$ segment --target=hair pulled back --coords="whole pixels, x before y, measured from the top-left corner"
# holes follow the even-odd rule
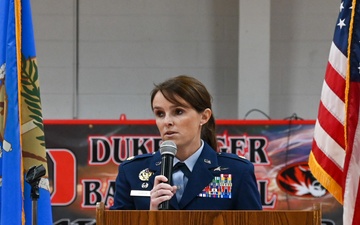
[[[151,93],[151,105],[152,105],[155,95],[160,91],[167,100],[172,103],[181,105],[177,98],[178,97],[182,98],[194,108],[198,113],[202,113],[205,109],[209,108],[212,111],[212,98],[210,94],[204,85],[198,80],[192,77],[185,75],[181,75],[171,78],[159,84],[155,84],[155,86]],[[205,140],[216,152],[217,150],[216,126],[214,117],[212,113],[211,116],[207,123],[202,126],[201,135],[201,139]]]

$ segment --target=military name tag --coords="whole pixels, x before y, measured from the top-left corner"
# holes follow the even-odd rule
[[[150,197],[150,191],[140,190],[131,190],[130,195],[130,196],[145,197]]]
[[[202,192],[198,195],[199,197],[218,198],[222,198],[231,199],[232,181],[232,175],[230,174],[220,174],[220,176],[216,176],[208,186],[204,188]]]

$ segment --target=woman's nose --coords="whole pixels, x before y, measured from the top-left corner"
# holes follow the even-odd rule
[[[166,116],[165,119],[165,124],[168,126],[172,126],[173,124],[173,120],[171,116]]]

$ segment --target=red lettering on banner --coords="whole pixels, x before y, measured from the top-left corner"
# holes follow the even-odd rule
[[[249,149],[250,149],[249,154],[250,155],[249,160],[255,164],[255,165],[259,164],[264,165],[270,165],[269,157],[268,157],[266,149],[267,145],[268,142],[266,138],[261,136],[250,136],[252,137],[248,137]]]
[[[258,186],[260,190],[259,190],[262,203],[263,208],[270,209],[274,209],[276,204],[277,196],[277,194],[273,194],[270,200],[269,196],[268,190],[269,180],[265,179],[266,180],[258,180]]]
[[[81,203],[82,208],[86,208],[90,206],[95,206],[97,202],[101,202],[103,198],[100,189],[101,191],[102,185],[101,180],[96,179],[88,180],[85,179],[80,182],[82,182],[83,192],[82,205]]]
[[[108,163],[111,159],[113,145],[106,136],[93,136],[89,138],[89,152],[90,150],[89,159],[89,165],[103,165]]]
[[[104,202],[106,206],[109,206],[113,204],[113,202],[115,191],[115,181],[107,180],[107,182],[102,182],[101,180],[97,179],[83,179],[81,180],[83,192],[82,205],[81,203],[82,208],[93,208],[95,207],[97,202]]]
[[[217,138],[220,152],[227,152],[235,154],[246,157],[249,161],[256,165],[270,165],[269,157],[268,157],[266,149],[268,142],[266,138],[262,136],[249,136],[245,135],[241,136],[229,136],[226,131],[222,136],[217,136]]]
[[[76,166],[77,168],[75,157],[71,151],[67,149],[47,149],[47,152],[53,163],[54,167],[53,191],[51,195],[51,204],[54,206],[65,206],[70,204],[74,201],[76,194]]]
[[[143,136],[112,136],[108,137],[104,136],[91,136],[88,138],[89,142],[89,165],[106,165],[111,161],[118,165],[129,157],[154,152],[159,148],[160,138],[152,136],[145,137]],[[268,145],[268,140],[263,136],[249,136],[245,135],[241,136],[229,136],[226,131],[222,136],[217,137],[220,152],[227,152],[236,154],[240,156],[243,156],[256,165],[270,165],[269,157],[268,157],[266,149]]]
[[[108,137],[104,136],[88,136],[89,144],[89,165],[103,165],[107,164],[111,161],[115,163],[115,164],[119,164],[126,160],[129,157],[138,155],[143,154],[150,153],[159,149],[160,138],[156,136],[150,136],[146,137],[142,136],[112,136]]]

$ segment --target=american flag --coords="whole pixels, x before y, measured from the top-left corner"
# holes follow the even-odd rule
[[[357,0],[345,0],[341,2],[339,15],[336,25],[323,84],[319,109],[314,131],[314,139],[311,152],[309,158],[309,164],[311,171],[316,178],[343,206],[343,225],[351,225],[360,224],[360,194],[359,190],[360,164],[360,73],[360,10]]]

